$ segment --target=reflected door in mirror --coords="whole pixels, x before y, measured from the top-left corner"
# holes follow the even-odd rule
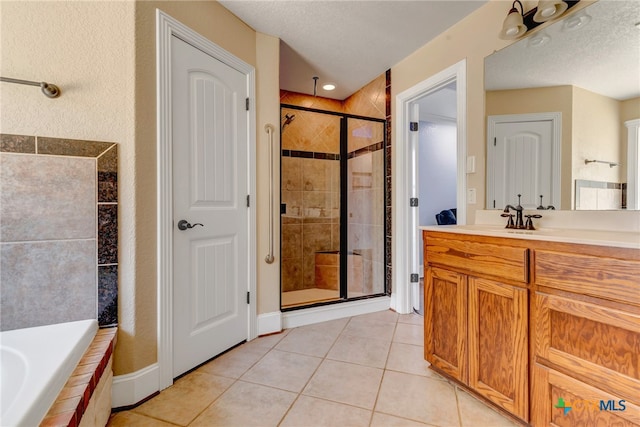
[[[553,124],[552,120],[513,116],[496,119],[490,129],[490,141],[488,149],[488,190],[487,208],[502,209],[506,204],[518,205],[518,194],[522,194],[521,205],[528,209],[534,209],[539,205],[541,195],[548,204],[557,203],[555,195],[559,193],[559,180],[554,180],[552,172],[554,145],[560,143],[554,140]]]

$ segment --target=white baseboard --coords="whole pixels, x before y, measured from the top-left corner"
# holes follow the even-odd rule
[[[128,406],[136,404],[160,390],[159,385],[159,369],[157,363],[155,363],[132,373],[113,377],[112,392],[112,408],[116,408]]]
[[[390,297],[384,297],[374,298],[336,304],[322,306],[282,313],[282,324],[283,328],[291,328],[332,320],[380,311],[388,310],[390,307]]]
[[[274,312],[261,314],[257,316],[257,324],[258,336],[274,333],[282,332],[282,314],[279,310],[278,312]]]

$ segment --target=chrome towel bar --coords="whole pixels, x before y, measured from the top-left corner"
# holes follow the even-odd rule
[[[41,90],[44,95],[50,98],[55,98],[59,97],[61,92],[58,86],[50,83],[44,82],[39,82],[16,79],[5,77],[0,77],[0,81],[5,82],[19,84],[35,86],[40,86]]]

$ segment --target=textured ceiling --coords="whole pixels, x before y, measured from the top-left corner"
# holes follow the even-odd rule
[[[489,57],[485,61],[485,89],[492,90],[568,85],[572,85],[619,100],[627,99],[640,96],[640,29],[634,25],[640,22],[640,2],[636,0],[632,1],[621,1],[602,0],[546,28],[541,32],[513,44]],[[585,25],[571,31],[567,31],[567,23],[584,15],[590,16],[591,20]],[[539,46],[532,46],[533,37],[544,35],[550,37],[546,43]]]
[[[221,4],[257,31],[277,37],[281,40],[280,65],[280,89],[313,94],[313,76],[319,76],[317,95],[343,100],[413,52],[484,4],[486,0],[456,1],[451,0],[385,1],[330,1],[308,0],[290,1],[220,0]],[[338,88],[331,92],[321,90],[321,84],[332,81]]]

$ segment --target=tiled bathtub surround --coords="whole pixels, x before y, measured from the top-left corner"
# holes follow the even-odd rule
[[[0,139],[0,271],[0,329],[8,330],[98,317],[101,326],[117,323],[117,146],[113,143],[1,134]]]

